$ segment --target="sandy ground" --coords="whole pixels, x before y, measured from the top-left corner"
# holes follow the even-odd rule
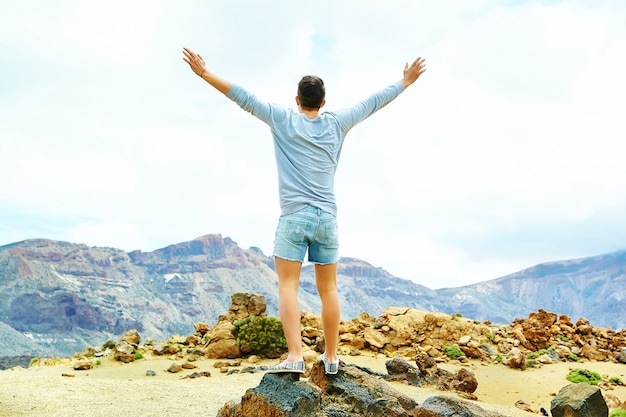
[[[89,371],[76,371],[67,363],[51,366],[38,366],[27,369],[17,368],[0,372],[0,416],[34,416],[57,417],[78,416],[103,417],[130,416],[147,417],[151,416],[198,415],[215,416],[225,402],[242,397],[247,389],[258,385],[264,372],[226,375],[213,367],[214,359],[197,361],[198,369],[172,374],[165,371],[175,361],[161,357],[149,357],[130,364],[123,364],[108,358],[101,358],[101,364]],[[570,384],[565,378],[571,368],[578,367],[588,369],[610,377],[618,377],[626,382],[626,365],[606,362],[572,363],[558,363],[522,371],[495,364],[483,365],[479,362],[472,362],[467,366],[476,376],[479,382],[476,405],[513,417],[534,415],[515,407],[515,401],[522,400],[536,410],[542,407],[549,411],[551,398],[564,386]],[[386,373],[384,356],[375,357],[363,355],[340,358],[346,362],[368,367],[377,372]],[[443,394],[452,395],[429,388],[412,387],[392,382],[391,385],[421,403],[430,396]],[[626,402],[626,387],[619,386],[607,392]],[[192,379],[181,379],[195,371],[210,371],[212,376]],[[451,371],[458,369],[461,365],[449,363],[438,366]],[[146,376],[146,370],[155,370],[156,376]],[[74,377],[61,376],[65,373]],[[243,366],[251,365],[244,361]]]

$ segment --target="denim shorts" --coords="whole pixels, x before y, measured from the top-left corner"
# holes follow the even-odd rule
[[[293,261],[303,262],[308,249],[308,261],[317,264],[332,264],[338,262],[339,256],[338,228],[335,216],[316,207],[307,206],[297,212],[286,215],[280,217],[275,236],[274,247],[274,256],[280,258]]]

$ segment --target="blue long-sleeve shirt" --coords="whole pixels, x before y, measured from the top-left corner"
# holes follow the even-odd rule
[[[353,107],[333,112],[324,112],[314,119],[309,119],[306,115],[280,105],[264,102],[238,85],[234,85],[226,95],[243,109],[258,118],[269,126],[273,137],[278,174],[280,204],[282,215],[293,213],[308,205],[319,208],[336,216],[337,209],[334,188],[334,178],[344,140],[349,130],[396,98],[404,89],[401,83],[397,82],[371,96]]]

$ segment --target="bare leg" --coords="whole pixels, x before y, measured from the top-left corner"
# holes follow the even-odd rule
[[[289,351],[286,362],[303,361],[301,331],[301,316],[297,296],[300,274],[302,264],[301,262],[286,260],[281,258],[275,257],[275,264],[278,277],[279,305],[279,311]]]
[[[332,264],[322,265],[315,264],[316,285],[321,299],[322,307],[322,320],[324,329],[325,347],[324,357],[328,362],[337,362],[337,352],[338,338],[340,319],[340,305],[337,290],[337,263]]]

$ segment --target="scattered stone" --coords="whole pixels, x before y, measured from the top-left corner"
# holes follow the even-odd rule
[[[626,364],[626,347],[622,347],[619,353],[616,358],[618,362]]]
[[[415,361],[418,369],[422,372],[437,368],[436,361],[432,357],[425,353],[418,353],[415,357]]]
[[[174,355],[175,355],[181,352],[181,347],[177,344],[169,344],[169,343],[166,345],[165,354]]]
[[[176,335],[172,335],[168,340],[169,343],[171,344],[175,344],[186,345],[187,343],[187,337],[183,336],[182,336],[179,334],[174,334]]]
[[[399,358],[394,358],[385,362],[385,365],[388,373],[385,377],[386,380],[391,381],[398,381],[415,386],[421,386],[420,373],[419,369],[409,364],[406,360]]]
[[[208,333],[210,332],[210,326],[206,323],[200,322],[198,322],[194,324],[194,328],[197,333],[201,336],[203,336]]]
[[[147,370],[146,372],[146,376],[156,376],[156,372],[153,370]]]
[[[516,400],[515,406],[518,408],[531,413],[536,413],[536,411],[527,403],[522,400],[518,400],[517,402]]]
[[[622,407],[622,402],[619,397],[615,395],[607,393],[604,393],[603,396],[608,408],[611,409],[617,409]]]
[[[141,338],[137,330],[133,329],[126,331],[122,336],[121,335],[120,342],[125,342],[136,348],[140,345]]]
[[[502,363],[510,367],[510,368],[519,369],[523,370],[526,369],[526,357],[519,348],[513,348],[507,353],[503,359]]]
[[[551,413],[553,417],[604,417],[608,416],[608,408],[599,387],[583,383],[573,383],[562,388],[557,395],[551,402]]]
[[[463,345],[463,346],[468,344],[471,340],[471,336],[467,335],[466,335],[459,338],[458,343],[459,345]]]
[[[226,315],[220,316],[219,321],[227,321],[233,323],[238,320],[244,319],[251,316],[257,316],[262,317],[266,316],[267,303],[265,297],[259,294],[239,293],[234,293],[231,298],[231,305]],[[214,329],[211,336],[213,337]]]
[[[210,342],[206,349],[206,357],[215,359],[220,358],[235,358],[240,356],[240,349],[235,337],[232,332],[234,328],[233,323],[223,318],[223,315],[221,321],[216,325],[211,334]]]
[[[214,368],[231,367],[236,367],[241,365],[241,362],[239,361],[230,362],[224,361],[215,361],[213,365]]]
[[[260,360],[260,358],[256,355],[250,355],[247,359],[248,362],[255,364],[259,362]]]
[[[93,368],[93,363],[92,365],[91,361],[86,360],[82,360],[74,363],[73,368],[75,370],[89,370]]]
[[[152,350],[155,355],[165,355],[168,351],[168,345],[164,342],[160,342],[153,346],[153,350]]]
[[[184,369],[193,369],[197,368],[197,365],[194,364],[189,362],[186,362],[181,365],[181,367]]]
[[[474,393],[478,387],[478,382],[473,372],[470,371],[464,368],[460,368],[458,372],[455,373],[451,383],[452,388],[456,391],[459,392],[470,394]]]
[[[182,369],[183,369],[181,365],[174,363],[170,365],[170,366],[167,370],[167,372],[173,373],[177,373],[182,371]]]
[[[74,378],[75,376],[74,374],[66,373],[62,373],[61,376],[63,377],[67,377]]]
[[[208,371],[204,371],[200,372],[194,372],[191,374],[183,377],[180,379],[192,379],[200,377],[211,377],[211,373]]]
[[[129,363],[135,361],[134,351],[134,347],[126,341],[120,341],[115,345],[114,352],[114,358],[119,361],[125,363]]]

